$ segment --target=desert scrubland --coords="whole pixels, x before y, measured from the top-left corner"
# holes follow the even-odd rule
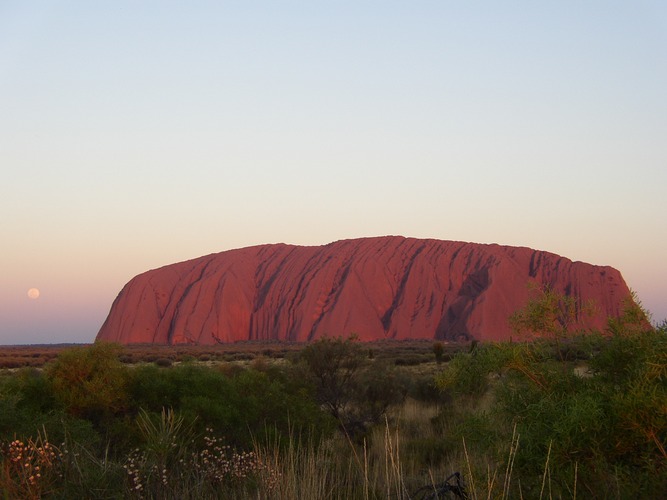
[[[667,328],[650,326],[640,306],[629,304],[623,315],[598,331],[572,333],[560,328],[546,297],[512,316],[513,326],[527,335],[512,342],[451,344],[421,341],[363,343],[352,337],[327,337],[312,343],[248,343],[213,346],[123,346],[101,342],[85,346],[3,347],[0,358],[0,488],[5,498],[429,498],[458,498],[658,498],[667,488]]]

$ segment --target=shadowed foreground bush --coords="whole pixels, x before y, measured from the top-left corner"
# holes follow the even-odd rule
[[[440,386],[454,395],[456,402],[473,401],[479,405],[464,413],[449,416],[460,420],[456,433],[466,439],[474,454],[488,454],[498,457],[497,442],[510,442],[513,432],[518,434],[518,450],[513,461],[514,475],[520,477],[523,495],[533,496],[541,489],[546,469],[553,489],[558,495],[571,495],[574,484],[591,496],[612,497],[633,494],[640,498],[658,498],[667,488],[667,334],[660,329],[651,329],[640,316],[638,321],[610,323],[609,334],[529,343],[486,345],[469,354],[459,354],[437,379]],[[575,362],[562,361],[563,346],[580,354]],[[480,439],[487,432],[478,426],[481,421],[488,422],[484,427],[493,433],[488,439]]]

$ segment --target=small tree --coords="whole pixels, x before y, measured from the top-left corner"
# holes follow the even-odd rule
[[[314,381],[318,400],[336,419],[342,422],[342,412],[350,402],[354,393],[350,390],[357,374],[365,362],[364,356],[355,336],[351,336],[345,340],[341,338],[323,338],[309,345],[301,352],[300,357]]]
[[[623,307],[621,316],[617,318],[608,318],[607,330],[613,335],[619,335],[624,336],[644,333],[653,330],[650,319],[650,313],[646,311],[641,302],[633,290],[630,296],[626,297],[623,302]]]
[[[103,418],[123,410],[126,402],[127,371],[118,359],[123,347],[116,344],[97,342],[90,347],[70,349],[62,352],[57,359],[46,371],[56,398],[69,413],[77,417],[87,418],[97,425]]]
[[[387,366],[375,360],[370,361],[354,335],[346,339],[339,338],[323,338],[305,347],[299,357],[306,376],[312,380],[319,404],[338,421],[340,428],[351,437],[357,437],[363,434],[369,425],[379,422],[390,406],[402,402],[406,393],[403,381]]]
[[[543,287],[531,287],[531,297],[525,307],[517,311],[510,316],[509,321],[512,328],[518,335],[527,335],[531,338],[541,338],[554,341],[560,357],[562,358],[561,342],[572,334],[572,330],[579,320],[591,314],[595,308],[593,301],[581,305],[575,296],[563,294],[555,291],[547,285]]]

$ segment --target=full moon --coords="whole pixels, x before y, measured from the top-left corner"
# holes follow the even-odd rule
[[[31,299],[35,299],[39,298],[40,294],[40,293],[39,289],[35,288],[30,288],[27,293],[28,297]]]

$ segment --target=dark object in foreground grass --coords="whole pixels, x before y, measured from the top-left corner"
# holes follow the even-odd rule
[[[413,499],[426,500],[433,500],[458,498],[467,500],[469,498],[459,472],[455,472],[441,483],[433,485],[433,484],[426,485],[417,490],[412,497]]]

